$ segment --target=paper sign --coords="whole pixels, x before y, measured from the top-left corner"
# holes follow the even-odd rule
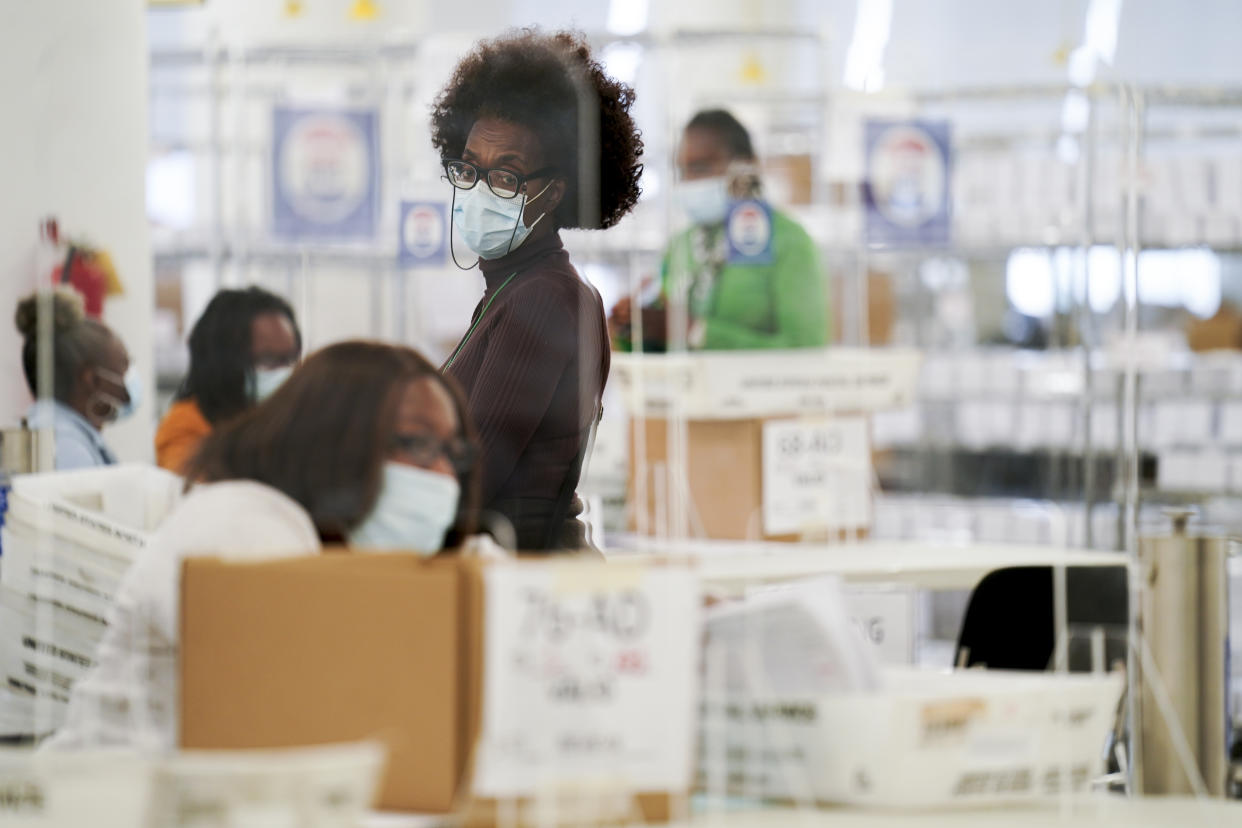
[[[946,245],[950,236],[950,189],[951,177],[950,154],[950,129],[948,121],[894,121],[872,120],[865,124],[866,178],[863,189],[866,223],[866,239],[869,243],[901,246]]]
[[[763,426],[763,519],[765,535],[783,535],[814,531],[864,528],[870,525],[872,518],[871,482],[872,478],[871,452],[868,423],[864,416],[851,416],[828,419],[768,421]]]
[[[400,226],[399,263],[404,266],[440,266],[446,262],[446,245],[448,237],[448,227],[446,205],[442,202],[402,201],[400,213]]]
[[[922,356],[914,349],[863,349],[835,348],[786,351],[725,352],[685,354],[613,354],[612,369],[632,413],[642,416],[666,416],[674,406],[690,419],[740,419],[803,413],[826,414],[835,411],[855,412],[909,406],[915,401]]]
[[[915,639],[915,595],[911,589],[902,587],[882,588],[849,588],[845,594],[846,606],[852,623],[866,642],[873,646],[877,655],[882,662],[889,664],[913,664]]]
[[[299,109],[276,107],[273,111],[273,231],[278,238],[367,239],[373,237],[379,213],[378,115],[374,110],[332,109]]]
[[[559,564],[496,565],[486,572],[485,655],[483,719],[473,791],[476,798],[522,797],[566,785],[591,785],[606,780],[622,791],[685,791],[691,775],[699,634],[699,588],[690,570],[674,567],[627,569],[621,578],[608,578],[606,568],[596,564]]]

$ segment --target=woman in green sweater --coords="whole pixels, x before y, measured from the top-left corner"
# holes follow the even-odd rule
[[[693,350],[762,349],[814,347],[828,344],[829,326],[822,273],[815,245],[800,225],[779,210],[771,209],[771,250],[765,261],[731,262],[724,225],[731,200],[759,197],[755,155],[747,130],[730,114],[720,109],[697,113],[684,130],[678,156],[677,199],[694,224],[672,240],[661,265],[661,296],[654,306],[643,309],[644,350],[665,350],[671,338]],[[629,296],[615,305],[610,320],[617,348],[629,350],[632,313]],[[668,308],[682,304],[688,317],[676,336],[670,336]]]

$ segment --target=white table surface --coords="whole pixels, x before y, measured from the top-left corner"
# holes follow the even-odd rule
[[[902,582],[928,589],[971,589],[991,570],[1013,566],[1124,566],[1130,561],[1125,553],[1033,545],[995,544],[947,544],[904,542],[863,542],[847,544],[794,544],[765,542],[701,541],[666,541],[628,536],[606,553],[609,560],[636,561],[687,557],[697,562],[704,583],[729,590],[751,584],[830,574],[855,582]]]
[[[837,808],[802,810],[780,808],[756,810],[713,811],[697,814],[687,824],[688,828],[853,828],[1054,828],[1110,828],[1239,828],[1242,824],[1242,801],[1201,801],[1180,797],[1159,797],[1130,799],[1114,796],[1099,796],[1066,801],[988,809],[961,809],[916,813]],[[430,828],[446,823],[446,818],[420,815],[375,815],[362,823],[362,828]]]

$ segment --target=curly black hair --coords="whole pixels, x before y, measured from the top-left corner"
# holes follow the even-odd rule
[[[559,227],[601,229],[613,226],[634,206],[640,194],[642,138],[629,112],[634,100],[634,89],[607,76],[598,61],[593,59],[583,35],[565,31],[549,34],[530,28],[507,32],[496,39],[480,41],[460,63],[432,107],[432,141],[442,158],[460,158],[475,121],[488,116],[524,126],[536,133],[550,162],[567,181],[567,193],[553,213]],[[579,113],[580,89],[598,99],[599,209],[589,203],[581,204],[579,173],[579,124],[595,129],[593,113]]]

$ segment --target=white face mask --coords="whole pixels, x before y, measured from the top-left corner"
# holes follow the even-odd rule
[[[123,402],[117,397],[102,391],[96,392],[96,399],[103,405],[111,408],[111,413],[107,419],[113,422],[131,417],[143,400],[143,387],[140,375],[135,367],[131,365],[123,376],[104,368],[96,369],[110,381],[125,388],[128,398],[128,402]]]
[[[676,190],[677,199],[683,210],[694,223],[703,225],[721,223],[725,220],[729,205],[728,181],[726,177],[721,176],[678,183]]]
[[[461,487],[455,478],[410,465],[389,461],[385,465],[381,490],[373,510],[347,537],[351,546],[369,549],[412,550],[424,556],[434,555],[442,548],[445,536],[456,516]]]
[[[276,368],[254,368],[250,377],[250,395],[253,402],[260,403],[266,400],[286,381],[293,371],[293,365]]]
[[[522,220],[525,206],[542,196],[551,185],[551,181],[541,192],[528,200],[523,196],[506,200],[494,194],[485,182],[481,181],[471,189],[454,191],[453,223],[464,242],[482,259],[496,259],[520,247],[537,224],[546,216],[546,211],[528,228]]]

